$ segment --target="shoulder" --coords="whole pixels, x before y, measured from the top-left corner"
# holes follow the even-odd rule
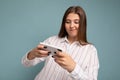
[[[95,45],[91,44],[88,44],[83,47],[87,48],[88,51],[94,53],[92,52],[97,53],[97,49]]]
[[[96,45],[90,44],[89,43],[90,48],[94,50],[97,50],[95,46]]]

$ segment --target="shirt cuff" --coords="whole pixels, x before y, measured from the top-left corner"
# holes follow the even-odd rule
[[[33,60],[29,60],[27,57],[28,54],[26,53],[25,57],[24,55],[22,59],[22,64],[27,67],[31,65],[33,65],[34,61],[34,58]]]
[[[70,74],[70,76],[74,79],[80,79],[82,77],[83,71],[77,63],[74,69]]]

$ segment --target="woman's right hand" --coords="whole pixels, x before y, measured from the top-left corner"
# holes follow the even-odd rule
[[[30,51],[27,56],[28,59],[31,60],[37,57],[39,58],[43,57],[47,57],[48,56],[50,52],[44,49],[46,48],[46,47],[40,44],[38,46]]]

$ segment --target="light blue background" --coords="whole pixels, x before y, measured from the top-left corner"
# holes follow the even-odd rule
[[[41,41],[52,35],[58,34],[58,33],[61,23],[64,12],[69,6],[74,5],[79,5],[83,7],[86,12],[87,16],[88,26],[88,32],[87,30],[88,36],[88,40],[93,43],[96,47],[98,51],[98,54],[100,63],[100,67],[98,79],[101,80],[119,80],[120,78],[120,48],[120,8],[120,0],[0,0],[0,80],[33,80],[42,67],[44,63],[38,65],[34,67],[26,68],[21,64],[21,59],[24,54],[29,50],[37,45]]]

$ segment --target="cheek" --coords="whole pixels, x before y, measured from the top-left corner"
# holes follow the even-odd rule
[[[76,25],[76,30],[77,34],[78,34],[80,27],[79,29],[79,24],[77,27]]]
[[[76,25],[76,29],[79,29],[79,25]]]
[[[65,24],[65,29],[67,30],[69,27],[69,25]]]

